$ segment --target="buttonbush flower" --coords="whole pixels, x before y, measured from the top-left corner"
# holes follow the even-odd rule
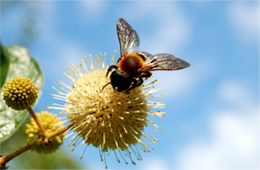
[[[164,112],[159,111],[165,107],[163,103],[149,100],[161,96],[161,95],[154,96],[153,94],[160,89],[154,89],[154,85],[158,80],[149,80],[139,87],[132,89],[129,94],[122,92],[117,92],[109,85],[101,92],[102,88],[110,81],[109,76],[106,78],[106,72],[108,67],[106,64],[106,54],[95,55],[95,61],[92,61],[92,55],[83,58],[81,64],[77,65],[71,64],[67,73],[64,73],[66,77],[70,80],[70,84],[59,80],[60,88],[53,87],[57,94],[53,94],[54,99],[66,101],[65,103],[59,104],[55,103],[49,108],[61,110],[61,113],[66,113],[66,120],[71,123],[73,132],[68,135],[75,134],[72,138],[71,146],[73,146],[73,150],[79,145],[85,144],[85,148],[81,156],[83,156],[87,146],[91,145],[98,148],[101,160],[105,162],[105,166],[107,167],[106,156],[107,158],[108,153],[113,152],[118,162],[123,161],[128,165],[129,159],[134,165],[135,163],[134,159],[143,160],[139,151],[149,152],[149,142],[155,142],[158,140],[144,132],[146,126],[153,127],[157,129],[162,129],[148,118],[150,114],[152,116],[164,117]],[[112,57],[111,64],[114,64],[115,52]]]
[[[26,109],[32,106],[33,105],[37,98],[37,88],[35,84],[29,79],[25,77],[15,77],[7,82],[4,86],[3,89],[3,98],[6,104],[10,107],[15,110],[21,110]]]
[[[48,140],[48,144],[43,144],[43,141],[45,137],[34,120],[35,119],[31,118],[25,127],[25,132],[28,144],[33,144],[37,145],[31,149],[33,150],[40,153],[50,153],[56,151],[62,143],[63,140],[65,136],[65,132],[59,135]],[[51,113],[44,111],[35,115],[37,116],[37,117],[42,124],[45,129],[46,133],[51,133],[64,127],[64,126],[60,119],[55,115]]]

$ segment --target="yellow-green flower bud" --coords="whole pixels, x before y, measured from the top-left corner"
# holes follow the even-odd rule
[[[5,84],[3,88],[3,98],[8,106],[16,110],[22,110],[27,108],[31,106],[36,101],[37,97],[37,88],[33,82],[29,79],[25,77],[17,77],[12,79]]]
[[[43,144],[44,138],[45,138],[35,121],[34,121],[32,117],[26,125],[25,132],[27,139],[27,143],[29,144],[33,144],[37,145],[31,149],[37,151],[35,152],[44,153],[49,153],[53,152],[58,149],[62,142],[65,136],[65,133],[59,135],[48,140],[48,144]],[[61,120],[55,115],[45,111],[42,112],[35,115],[37,116],[37,117],[41,123],[45,130],[47,134],[50,133],[54,132],[64,127],[63,123],[61,123]]]

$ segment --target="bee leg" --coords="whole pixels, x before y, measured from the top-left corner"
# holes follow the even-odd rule
[[[142,72],[140,76],[143,78],[147,78],[146,79],[152,76],[152,73],[150,72]]]
[[[143,78],[141,77],[140,76],[135,86],[136,87],[137,87],[143,84]]]
[[[128,95],[130,90],[136,88],[134,87],[138,87],[136,86],[138,82],[137,81],[137,80],[133,78],[132,81],[132,82],[131,86],[127,89],[126,89],[125,93],[126,92]]]

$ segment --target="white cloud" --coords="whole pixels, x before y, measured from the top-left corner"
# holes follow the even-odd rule
[[[248,93],[247,89],[239,84],[235,81],[229,80],[230,81],[225,81],[225,82],[221,84],[218,92],[222,97],[223,101],[228,103],[232,103],[233,105],[241,107],[246,109],[251,107],[253,101],[252,100],[252,95]]]
[[[260,115],[259,106],[252,103],[249,108],[248,105],[251,100],[247,97],[251,95],[246,88],[241,86],[241,83],[237,82],[225,82],[220,88],[219,92],[221,99],[225,102],[229,103],[230,106],[236,105],[236,108],[222,108],[214,112],[213,116],[209,119],[210,139],[192,140],[184,149],[179,156],[179,168],[183,170],[189,170],[193,169],[204,170],[222,170],[239,169],[243,170],[248,169],[255,170],[260,168],[259,162],[260,160],[259,153],[260,149],[259,136],[260,135],[259,126]],[[246,105],[243,104],[245,101]]]
[[[218,112],[219,115],[212,120],[211,134],[213,135],[211,141],[192,141],[185,149],[180,156],[180,169],[192,169],[205,170],[209,169],[213,170],[236,169],[250,169],[255,170],[258,168],[259,158],[259,144],[258,137],[259,133],[258,124],[259,116],[257,111],[248,117],[249,116],[236,116],[237,112],[231,114],[231,110],[226,112]]]
[[[242,40],[250,40],[259,39],[259,31],[260,11],[260,7],[259,2],[255,1],[257,2],[252,2],[248,3],[244,2],[232,2],[232,4],[231,4],[228,12],[231,22],[232,23],[235,30],[235,32],[241,39]]]

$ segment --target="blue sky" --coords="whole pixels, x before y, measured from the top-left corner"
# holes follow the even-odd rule
[[[65,2],[59,1],[42,1],[34,2],[26,1],[36,19],[38,34],[35,38],[32,45],[28,47],[33,57],[39,62],[45,76],[44,90],[40,101],[35,109],[39,111],[51,106],[54,101],[49,94],[54,92],[50,87],[57,86],[57,81],[66,79],[61,72],[67,71],[67,66],[70,62],[79,63],[82,57],[91,53],[107,52],[108,56],[112,56],[114,49],[119,51],[119,46],[115,26],[119,17],[125,18],[139,34],[141,44],[140,49],[154,54],[162,52],[171,53],[191,63],[191,67],[187,69],[173,72],[155,72],[155,76],[160,82],[157,87],[162,88],[161,93],[165,95],[161,100],[166,103],[166,120],[155,120],[164,128],[159,133],[149,132],[152,136],[159,138],[159,142],[153,145],[155,150],[150,153],[142,153],[144,160],[136,165],[130,165],[118,164],[113,157],[109,159],[109,168],[172,169],[259,169],[260,156],[259,127],[259,35],[259,15],[260,7],[258,1],[160,1],[69,1]],[[19,45],[18,37],[22,36],[21,23],[26,12],[24,7],[15,7],[2,18],[1,33],[1,41],[6,45]],[[85,163],[93,168],[104,168],[103,163],[99,161],[98,153],[96,149],[89,147],[83,160],[78,162]],[[80,148],[72,155],[79,159],[81,153]]]

